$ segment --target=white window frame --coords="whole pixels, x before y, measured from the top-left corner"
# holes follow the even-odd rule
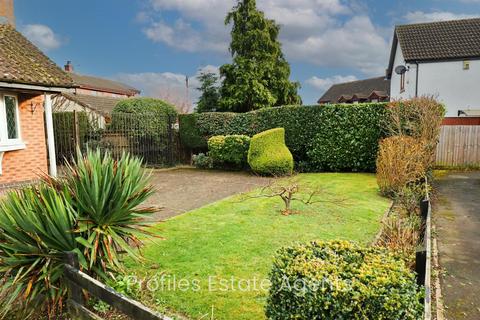
[[[19,107],[18,100],[18,95],[11,93],[0,92],[0,152],[5,151],[17,150],[25,148],[25,145],[22,139],[21,130],[21,124]],[[13,139],[8,139],[8,131],[6,110],[5,97],[13,97],[15,100],[16,106],[15,110],[16,114],[17,138]]]

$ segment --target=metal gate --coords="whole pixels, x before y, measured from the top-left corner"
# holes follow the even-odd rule
[[[161,167],[173,166],[176,161],[177,146],[175,129],[176,117],[167,115],[149,114],[114,113],[110,116],[103,116],[95,113],[77,112],[55,112],[53,116],[56,158],[59,165],[63,165],[75,157],[77,148],[84,152],[88,149],[99,149],[103,152],[109,152],[116,158],[120,157],[124,151],[143,159],[146,166]]]

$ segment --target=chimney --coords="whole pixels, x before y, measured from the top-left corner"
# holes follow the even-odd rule
[[[67,61],[67,62],[64,66],[64,70],[67,72],[73,72],[73,66],[71,62],[72,61]]]
[[[0,24],[9,24],[15,27],[14,5],[14,0],[0,0]]]

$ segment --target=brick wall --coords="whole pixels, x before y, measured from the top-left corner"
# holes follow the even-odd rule
[[[19,94],[18,98],[20,118],[20,127],[22,139],[26,146],[26,149],[5,152],[2,164],[2,174],[0,177],[0,184],[8,184],[34,180],[37,179],[39,174],[48,173],[46,140],[45,135],[44,120],[43,95],[36,96]],[[37,107],[33,114],[30,107],[32,101]]]

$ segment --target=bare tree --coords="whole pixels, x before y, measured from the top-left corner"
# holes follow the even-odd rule
[[[300,213],[297,211],[292,209],[292,202],[299,202],[308,205],[319,203],[334,203],[340,205],[346,200],[344,199],[336,198],[331,194],[326,191],[319,188],[313,188],[302,186],[297,182],[293,181],[285,181],[284,183],[278,182],[271,182],[260,190],[259,194],[246,196],[249,198],[273,198],[278,197],[283,201],[284,207],[281,211],[282,214],[286,216],[293,214]]]

